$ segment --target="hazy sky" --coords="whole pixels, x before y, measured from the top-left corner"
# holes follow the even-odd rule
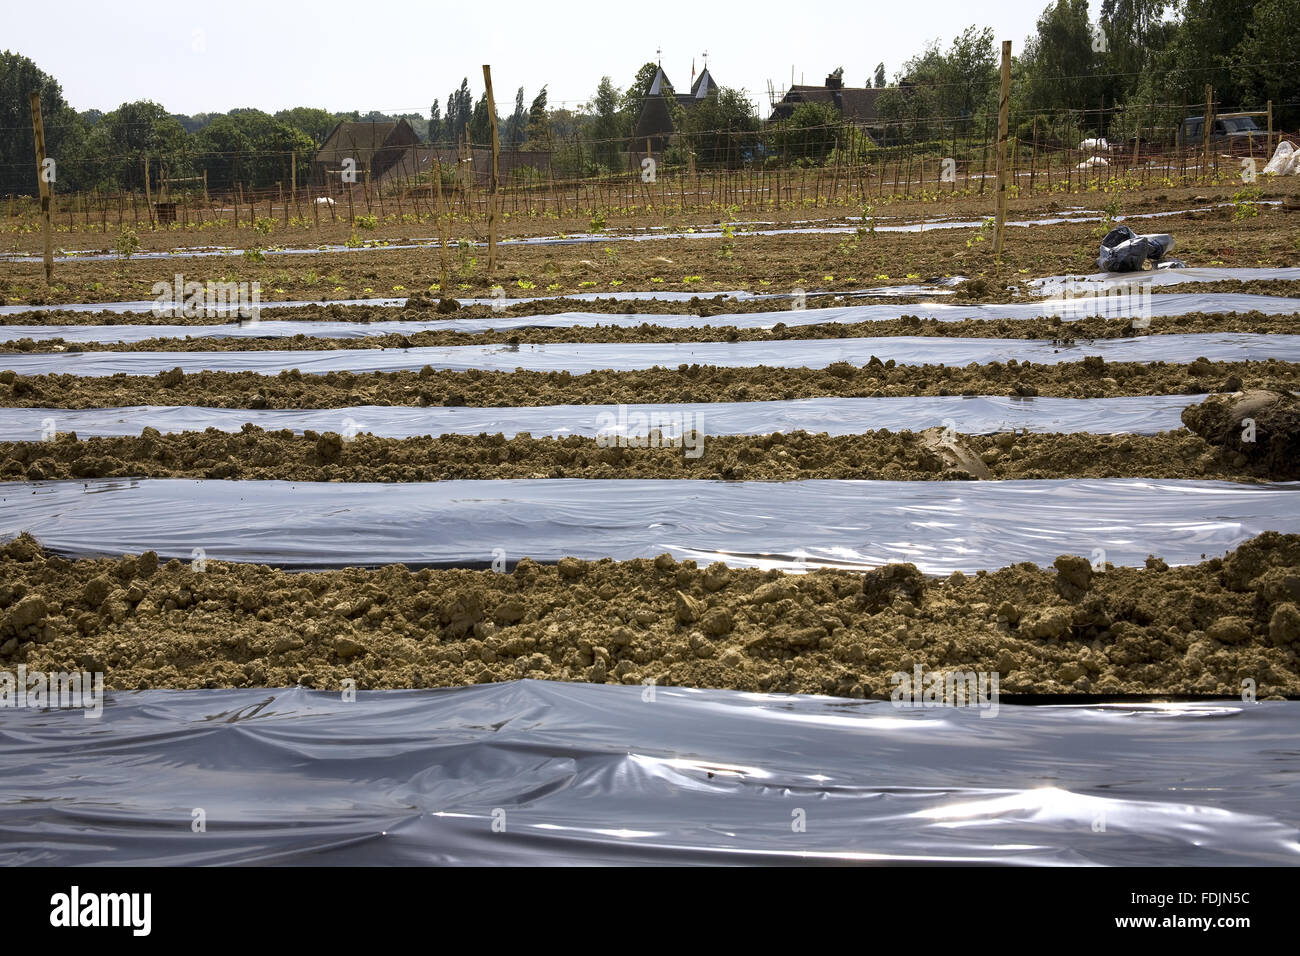
[[[467,75],[476,97],[482,91],[482,63],[491,63],[499,113],[510,113],[516,88],[523,84],[528,102],[543,82],[549,84],[550,104],[575,106],[589,99],[603,74],[624,89],[639,66],[662,50],[663,67],[679,91],[689,86],[692,58],[700,69],[705,50],[718,83],[744,88],[766,114],[768,80],[780,88],[794,82],[820,83],[831,69],[843,65],[846,85],[861,85],[882,59],[891,80],[903,61],[937,38],[946,46],[971,22],[994,28],[996,40],[1011,39],[1017,53],[1049,0],[1008,0],[982,5],[959,1],[803,3],[786,0],[649,2],[645,0],[543,2],[367,2],[335,0],[197,3],[186,0],[61,0],[55,5],[8,0],[0,46],[28,56],[59,81],[73,108],[110,110],[127,101],[152,98],[172,112],[189,114],[253,106],[269,111],[300,105],[343,110],[426,113],[435,96],[445,108],[447,94]],[[1095,18],[1100,0],[1090,0]]]

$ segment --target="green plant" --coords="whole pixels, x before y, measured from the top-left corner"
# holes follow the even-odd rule
[[[242,254],[245,259],[252,262],[260,262],[265,261],[265,253],[261,247],[254,245],[244,249]]]
[[[1238,221],[1259,215],[1259,208],[1258,201],[1262,194],[1259,187],[1248,187],[1232,195],[1233,208],[1233,220]]]
[[[359,215],[355,217],[355,224],[360,228],[370,231],[376,230],[378,223],[378,218],[374,215]]]
[[[259,217],[255,219],[254,227],[254,231],[263,235],[271,235],[276,220],[272,218]]]
[[[607,218],[605,212],[601,210],[597,210],[593,212],[590,221],[590,228],[592,232],[599,232],[605,229],[607,224]]]
[[[140,241],[135,231],[129,227],[123,226],[119,233],[116,246],[116,252],[123,258],[129,259],[140,247]]]

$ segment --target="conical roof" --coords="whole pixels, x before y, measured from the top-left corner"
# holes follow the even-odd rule
[[[646,94],[648,96],[663,96],[667,88],[671,86],[661,66],[658,68],[650,86]]]
[[[691,96],[696,99],[702,99],[718,91],[719,87],[713,79],[707,67],[699,74],[692,86],[691,91]]]

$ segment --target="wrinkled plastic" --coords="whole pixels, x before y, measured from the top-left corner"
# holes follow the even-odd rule
[[[417,371],[427,365],[435,369],[499,371],[568,371],[576,375],[596,370],[638,370],[694,364],[734,368],[767,367],[820,369],[841,361],[864,366],[872,356],[906,365],[941,364],[956,366],[1014,359],[1039,364],[1075,363],[1091,355],[1112,362],[1190,362],[1201,355],[1212,361],[1300,361],[1300,335],[1241,333],[1200,333],[1082,341],[1062,346],[1046,340],[908,336],[734,342],[638,343],[558,343],[511,345],[281,351],[155,352],[107,352],[19,353],[0,357],[0,366],[24,375],[55,374],[100,377],[118,374],[153,375],[178,367],[187,374],[205,371],[248,372],[271,375],[295,368],[304,373]]]
[[[562,557],[632,559],[668,553],[707,564],[719,559],[733,566],[798,570],[821,566],[861,569],[906,560],[932,575],[1000,568],[1026,560],[1045,566],[1063,552],[1091,556],[1097,548],[1115,565],[1139,566],[1153,553],[1172,565],[1194,563],[1234,547],[1266,530],[1300,533],[1300,482],[1253,485],[1206,481],[1115,479],[984,481],[858,481],[732,482],[691,480],[507,479],[394,484],[156,479],[0,483],[0,541],[27,531],[56,553],[69,556],[135,554],[147,550],[189,561],[197,547],[211,560],[251,562],[298,569],[385,565],[486,567],[500,548],[510,566],[524,556],[552,564]]]
[[[720,228],[702,228],[688,232],[650,231],[639,233],[609,233],[530,237],[500,240],[499,245],[556,246],[585,245],[682,239],[715,240],[723,237]],[[343,253],[347,254],[437,248],[437,239],[417,239],[406,243],[380,243],[355,247],[336,244],[305,248],[276,247],[260,250],[267,257]],[[873,226],[876,233],[920,233],[937,229],[978,229],[984,225],[983,220],[959,220],[940,217],[934,220],[898,224],[878,223]],[[137,260],[178,260],[190,258],[241,256],[247,250],[230,247],[185,247],[167,251],[134,253],[130,258]],[[744,230],[740,236],[815,235],[855,234],[866,226],[866,222],[858,221],[851,225],[829,226],[805,226]],[[1081,215],[1076,211],[1068,211],[1060,215],[1005,222],[1008,228],[1032,228],[1063,223],[1103,222],[1103,214]],[[91,250],[76,250],[71,254],[56,256],[54,262],[73,263],[84,261],[112,261],[122,258],[119,253]],[[1125,220],[1162,218],[1231,205],[1226,202],[1190,209],[1128,215]],[[1,262],[41,262],[40,256],[20,253],[0,257]],[[487,244],[479,241],[475,246],[482,247]]]
[[[92,721],[71,710],[0,710],[0,865],[790,864],[1295,865],[1300,862],[1300,752],[1292,745],[1300,702],[1022,706],[927,708],[872,701],[656,687],[649,702],[643,687],[528,681],[434,690],[361,692],[345,703],[337,690],[218,690],[111,692],[102,717]],[[193,806],[206,808],[206,832],[197,838],[189,827]],[[802,810],[807,826],[791,827]]]
[[[1195,267],[1168,271],[1163,270],[1145,272],[1138,281],[1129,276],[1117,277],[1105,273],[1082,276],[1052,276],[1031,280],[1029,286],[1039,292],[1050,295],[1131,287],[1135,281],[1153,286],[1238,280],[1243,281],[1271,280],[1300,281],[1300,267]],[[1185,311],[1228,311],[1214,304],[1221,298],[1215,295],[1194,296],[1205,301],[1204,305],[1196,304]],[[1280,300],[1291,303],[1292,311],[1300,312],[1300,304],[1293,298]],[[1232,311],[1247,311],[1249,307],[1232,306]],[[1158,305],[1167,297],[1163,295],[1152,301]],[[1258,297],[1262,299],[1272,299],[1281,297]]]
[[[1241,294],[1145,294],[1139,289],[1128,295],[1096,298],[1075,298],[1076,292],[1120,288],[1119,282],[1094,286],[1069,281],[1067,298],[1009,304],[954,305],[930,303],[897,306],[878,304],[732,314],[696,315],[635,313],[625,314],[570,312],[532,316],[510,316],[436,320],[400,320],[367,322],[324,320],[264,320],[240,324],[184,325],[0,325],[0,343],[28,338],[40,341],[60,338],[69,343],[136,343],[155,338],[206,338],[228,340],[279,339],[297,336],[350,339],[435,331],[470,333],[519,331],[538,328],[553,329],[607,327],[632,328],[648,325],[675,328],[735,327],[745,329],[770,329],[779,323],[789,327],[894,320],[906,315],[943,321],[1025,319],[1056,315],[1067,321],[1096,316],[1119,319],[1146,316],[1182,315],[1192,312],[1222,313],[1255,311],[1272,315],[1300,313],[1300,302],[1295,298]]]
[[[651,416],[660,421],[687,421],[707,435],[750,435],[801,430],[843,435],[878,429],[920,431],[949,421],[956,432],[979,435],[1019,429],[1037,433],[1152,434],[1181,428],[1181,410],[1202,400],[1201,396],[1164,395],[1091,399],[985,396],[922,396],[899,398],[820,398],[771,402],[644,404],[620,407],[615,405],[569,405],[522,407],[441,407],[361,406],[332,409],[297,410],[138,406],[98,409],[0,408],[0,441],[37,441],[51,427],[61,433],[74,432],[81,438],[101,436],[137,436],[147,427],[166,433],[216,429],[236,433],[247,422],[269,431],[364,433],[390,438],[450,434],[518,434],[595,437],[597,433],[647,435]]]
[[[1129,226],[1121,225],[1111,230],[1102,240],[1098,266],[1109,272],[1125,272],[1140,271],[1148,260],[1160,260],[1171,251],[1174,245],[1173,237],[1167,234],[1138,235]]]
[[[1300,175],[1300,154],[1289,141],[1282,140],[1278,145],[1273,156],[1265,166],[1263,172],[1267,174],[1278,175]]]

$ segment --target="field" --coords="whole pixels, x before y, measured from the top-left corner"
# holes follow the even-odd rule
[[[846,481],[844,515],[899,511],[872,481],[931,488],[948,530],[915,518],[916,539],[845,543],[830,525],[806,528],[807,546],[729,553],[704,530],[675,526],[672,505],[646,506],[651,526],[666,525],[664,553],[619,557],[616,511],[563,516],[583,554],[521,554],[508,525],[470,554],[371,565],[345,543],[299,542],[312,569],[239,557],[178,526],[148,549],[91,545],[27,510],[0,525],[0,659],[42,670],[102,669],[109,687],[437,687],[528,678],[889,697],[891,675],[917,667],[1000,672],[1009,695],[1237,696],[1247,680],[1261,697],[1300,695],[1300,541],[1290,520],[1223,513],[1222,532],[1202,536],[1188,517],[1170,554],[1146,539],[1142,500],[1125,503],[1139,478],[1181,495],[1190,479],[1291,497],[1299,459],[1202,437],[1179,416],[1212,393],[1297,389],[1300,280],[1237,272],[1300,262],[1295,220],[1280,203],[1300,191],[1287,179],[1265,181],[1245,199],[1233,182],[1020,195],[1011,201],[1002,261],[993,259],[989,197],[934,194],[858,208],[831,200],[656,211],[576,207],[504,218],[497,271],[488,273],[484,222],[455,218],[445,255],[433,220],[380,219],[359,246],[348,223],[139,227],[134,253],[117,258],[114,231],[74,214],[60,227],[54,283],[46,287],[30,214],[11,216],[0,286],[0,477],[11,515],[62,481],[122,494],[145,479],[233,483],[253,501],[273,482],[308,483],[325,495],[310,528],[329,526],[329,488],[367,482],[382,512],[386,486],[453,481],[625,481],[632,497],[682,481],[777,484],[773,502],[802,500],[806,481]],[[1151,316],[1054,316],[1030,280],[1094,272],[1099,238],[1119,215],[1135,229],[1173,233],[1178,256],[1209,280],[1153,287]],[[1066,514],[1076,481],[1113,481],[1119,516],[1089,534],[1038,529],[1033,560],[996,545],[1016,506],[975,519],[949,506],[965,483],[1048,488]],[[258,323],[235,327],[224,313],[171,316],[58,307],[150,300],[180,272],[186,281],[260,284]],[[593,431],[610,408],[686,407],[699,416],[698,433],[609,443]],[[923,399],[972,403],[997,398],[1004,419],[965,427],[965,410],[917,412]],[[892,401],[871,408],[907,419],[818,419],[817,401]],[[1108,424],[1118,405],[1068,405],[1082,417],[1067,429],[1053,400],[1126,402],[1131,421],[1159,406],[1158,424]],[[797,424],[716,426],[724,414],[776,416],[812,401]],[[987,538],[990,557],[956,571],[970,534]],[[919,344],[986,349],[985,358],[946,361]],[[380,539],[404,517],[398,506],[355,532]],[[490,423],[531,410],[546,432]],[[640,367],[637,349],[659,347],[683,358]],[[554,367],[511,367],[516,352]],[[846,353],[805,363],[838,341]],[[331,352],[341,364],[313,374]],[[260,355],[275,365],[239,368]],[[976,310],[950,320],[941,308]]]

